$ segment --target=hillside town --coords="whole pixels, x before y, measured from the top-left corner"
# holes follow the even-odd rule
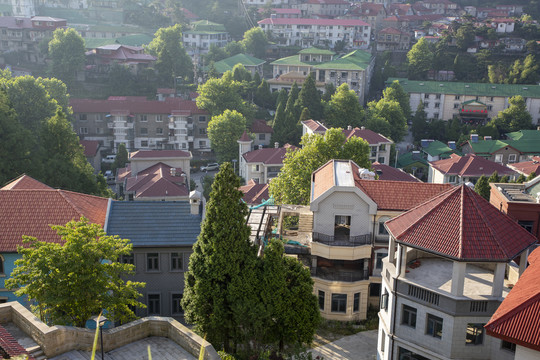
[[[0,359],[187,359],[522,360],[540,359],[540,102],[540,9],[537,1],[434,0],[400,1],[288,0],[0,0]]]

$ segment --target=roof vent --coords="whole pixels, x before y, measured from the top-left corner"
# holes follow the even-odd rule
[[[423,83],[419,83],[419,85],[423,86],[425,84]]]
[[[491,86],[492,89],[496,89],[496,86]]]
[[[443,87],[445,85],[443,84],[439,84],[440,87]]]
[[[275,142],[274,145],[275,148],[279,148],[279,142]]]
[[[492,136],[486,136],[485,135],[484,140],[492,140]]]
[[[469,88],[471,86],[467,84],[467,85],[464,86],[467,88]]]
[[[258,147],[258,149],[263,149],[263,145],[261,144],[259,144]]]
[[[352,130],[352,126],[350,125],[348,125],[347,128],[347,130]]]
[[[524,87],[521,89],[525,90],[528,90],[528,87]]]

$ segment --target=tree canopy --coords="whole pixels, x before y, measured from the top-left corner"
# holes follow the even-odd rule
[[[336,127],[347,128],[348,126],[357,127],[361,126],[364,116],[363,109],[354,90],[349,90],[348,84],[344,83],[338,87],[336,92],[332,96],[325,110],[325,123],[330,127]]]
[[[368,119],[373,118],[386,121],[389,124],[383,130],[381,134],[388,136],[396,143],[401,141],[407,132],[407,120],[404,114],[401,106],[398,101],[388,99],[383,97],[378,101],[373,101],[368,104]],[[368,128],[369,126],[369,119],[368,121]],[[376,130],[369,128],[374,131]]]
[[[242,114],[234,110],[225,110],[222,115],[213,116],[209,122],[207,132],[211,142],[211,146],[220,162],[229,161],[238,157],[238,145],[237,140],[239,139],[246,128],[246,119]]]
[[[23,256],[15,262],[16,266],[6,284],[9,289],[19,288],[15,293],[18,296],[28,296],[29,300],[37,302],[36,309],[42,320],[52,324],[84,327],[86,322],[93,315],[99,314],[103,310],[107,311],[108,316],[112,321],[126,322],[135,318],[130,306],[145,307],[137,300],[141,295],[138,291],[145,283],[125,281],[124,276],[134,273],[134,265],[118,262],[119,256],[131,254],[132,246],[128,239],[121,239],[117,236],[107,236],[99,225],[90,223],[82,217],[80,221],[70,221],[64,226],[50,226],[62,237],[62,243],[44,242],[32,237],[25,236],[23,241],[26,246],[18,246],[18,252]]]
[[[408,70],[409,74],[409,79],[425,79],[427,76],[427,72],[432,68],[433,62],[433,54],[429,47],[429,45],[425,38],[421,38],[411,49],[407,54],[407,57],[409,64]]]
[[[244,38],[241,43],[245,48],[247,52],[258,58],[262,59],[266,59],[266,46],[268,45],[268,41],[265,34],[261,28],[257,27],[253,27],[244,33]]]
[[[173,26],[165,28],[161,28],[155,33],[154,38],[146,48],[149,53],[157,57],[155,67],[159,74],[163,82],[171,86],[174,82],[176,77],[182,76],[186,79],[191,79],[193,76],[193,65],[191,60],[183,46],[182,33],[182,28],[179,23]]]
[[[527,129],[533,129],[531,114],[528,111],[524,98],[519,95],[509,98],[509,107],[500,112],[495,118],[491,120],[490,124],[496,127],[500,135],[510,132]]]
[[[298,106],[302,109],[307,107],[313,119],[320,120],[323,114],[323,111],[320,94],[316,87],[315,80],[312,73],[310,73],[303,84],[298,97]]]
[[[48,45],[49,55],[51,59],[51,64],[50,75],[61,80],[65,83],[72,84],[76,78],[76,72],[83,69],[82,68],[86,60],[85,53],[85,45],[84,40],[77,31],[72,28],[64,29],[60,28],[53,31],[53,37]]]
[[[328,161],[332,159],[351,159],[361,167],[370,169],[369,152],[369,145],[365,140],[356,137],[352,137],[347,140],[341,129],[332,128],[327,130],[324,136],[317,134],[308,134],[304,135],[301,142],[302,148],[292,151],[287,152],[283,165],[277,177],[272,180],[269,185],[270,194],[272,195],[277,203],[284,204],[309,205],[310,200],[311,174]]]

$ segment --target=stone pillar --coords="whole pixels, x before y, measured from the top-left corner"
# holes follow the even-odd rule
[[[401,244],[398,244],[398,250],[396,268],[396,272],[395,276],[397,277],[401,275],[404,279],[406,272],[406,265],[407,247]]]
[[[502,297],[503,293],[504,281],[506,267],[506,263],[497,263],[494,275],[494,278],[492,286],[492,294],[490,294],[494,297]]]
[[[527,250],[523,251],[520,256],[519,269],[519,277],[521,277],[527,266],[527,261],[529,252],[528,248]]]
[[[395,240],[390,234],[389,239],[389,246],[388,251],[389,262],[390,262],[395,265],[396,264],[395,253]]]
[[[463,296],[464,290],[464,283],[466,271],[466,267],[467,263],[455,261],[453,263],[452,281],[451,286],[451,291],[452,295],[457,296]]]

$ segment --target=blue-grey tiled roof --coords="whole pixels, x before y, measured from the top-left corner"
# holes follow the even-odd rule
[[[190,204],[186,201],[180,201],[176,202],[170,201],[163,202],[159,201],[114,201],[111,205],[107,228],[107,235],[118,235],[122,238],[130,239],[134,247],[143,246],[189,246],[194,244],[200,232],[200,224],[202,219],[200,215],[191,215],[190,210]]]

